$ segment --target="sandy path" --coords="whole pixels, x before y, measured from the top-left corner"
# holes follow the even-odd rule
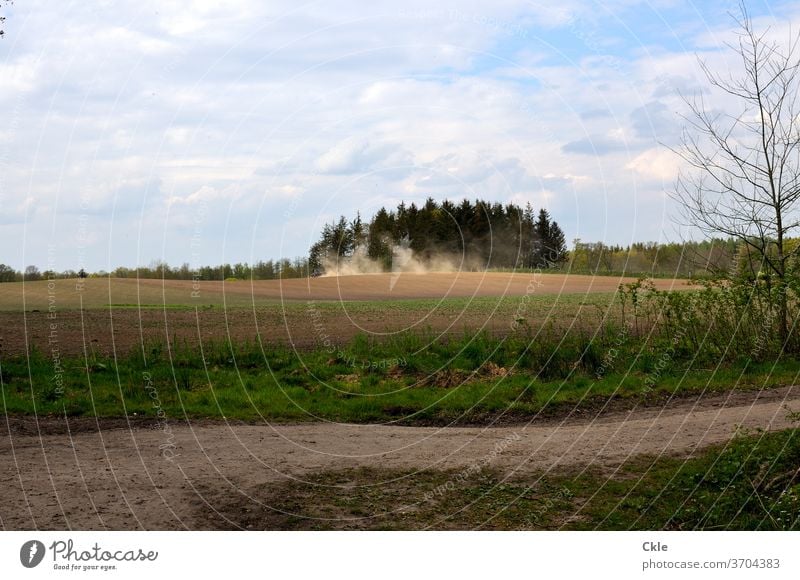
[[[278,425],[170,424],[171,434],[157,428],[109,429],[91,432],[32,435],[13,427],[0,437],[0,487],[0,523],[4,529],[140,529],[204,528],[208,525],[200,515],[207,499],[200,490],[245,490],[266,482],[298,477],[314,471],[362,466],[414,469],[435,468],[466,468],[479,463],[503,470],[524,473],[588,464],[613,466],[636,454],[686,454],[699,447],[724,442],[741,426],[773,430],[790,427],[786,407],[800,411],[800,388],[787,388],[757,394],[739,393],[730,397],[713,397],[698,401],[681,401],[666,408],[610,414],[599,419],[491,428],[439,428],[321,424]],[[176,456],[167,461],[159,447]]]

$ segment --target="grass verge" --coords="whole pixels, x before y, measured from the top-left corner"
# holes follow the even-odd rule
[[[611,400],[628,407],[642,403],[660,404],[668,398],[732,390],[756,390],[795,384],[798,366],[796,360],[786,357],[774,362],[739,360],[719,365],[711,359],[692,357],[673,349],[669,358],[635,340],[622,342],[612,333],[604,338],[579,334],[550,336],[543,340],[525,335],[501,338],[482,333],[439,341],[420,335],[405,335],[393,341],[376,343],[361,336],[342,350],[319,349],[302,353],[285,346],[252,343],[206,345],[202,350],[184,343],[154,344],[123,357],[105,357],[92,354],[79,358],[53,358],[35,350],[28,355],[0,359],[0,379],[5,413],[119,417],[124,415],[190,417],[225,417],[229,419],[285,421],[323,420],[358,423],[400,421],[413,424],[484,423],[491,420],[526,421],[538,415],[555,415],[598,408]]]

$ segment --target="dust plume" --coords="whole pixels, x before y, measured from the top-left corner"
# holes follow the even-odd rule
[[[408,242],[404,241],[399,244],[394,244],[391,249],[391,267],[387,270],[382,261],[370,258],[365,247],[358,247],[351,256],[323,260],[323,277],[374,274],[389,272],[399,275],[403,273],[416,274],[425,274],[433,272],[454,272],[465,269],[461,255],[455,256],[442,253],[433,253],[423,257],[416,254],[409,246]]]
[[[345,257],[328,258],[324,259],[322,264],[323,270],[322,277],[337,276],[344,276],[381,273],[385,271],[381,263],[369,257],[366,248],[362,246],[357,248],[351,256]]]

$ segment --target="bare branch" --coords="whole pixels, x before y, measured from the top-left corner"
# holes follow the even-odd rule
[[[679,146],[673,149],[686,164],[675,185],[671,196],[679,202],[685,222],[713,238],[721,235],[736,240],[755,257],[760,268],[777,280],[780,312],[779,321],[781,336],[785,338],[787,332],[786,311],[787,277],[792,270],[790,260],[800,260],[800,247],[785,242],[800,226],[800,93],[798,89],[800,74],[800,35],[793,36],[786,46],[769,39],[769,30],[757,32],[743,2],[734,18],[739,28],[737,40],[727,46],[739,56],[740,69],[737,74],[720,74],[705,61],[699,60],[699,64],[711,87],[737,101],[740,106],[738,114],[716,110],[708,106],[705,96],[681,97],[689,110]]]

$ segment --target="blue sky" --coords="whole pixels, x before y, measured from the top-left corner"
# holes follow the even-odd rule
[[[304,254],[324,223],[342,215],[370,215],[379,207],[405,200],[481,198],[547,207],[570,238],[623,244],[643,240],[673,240],[688,234],[673,219],[677,213],[666,195],[681,167],[669,148],[679,136],[684,105],[678,95],[708,91],[696,62],[698,55],[720,70],[736,70],[736,61],[724,42],[731,39],[733,2],[634,1],[490,2],[252,2],[38,2],[19,0],[8,9],[0,57],[0,262],[12,265],[99,270],[160,260],[194,265],[288,257]],[[798,3],[749,3],[758,27],[770,27],[777,38],[787,38],[790,22],[800,22]],[[736,107],[720,98],[715,108]]]

